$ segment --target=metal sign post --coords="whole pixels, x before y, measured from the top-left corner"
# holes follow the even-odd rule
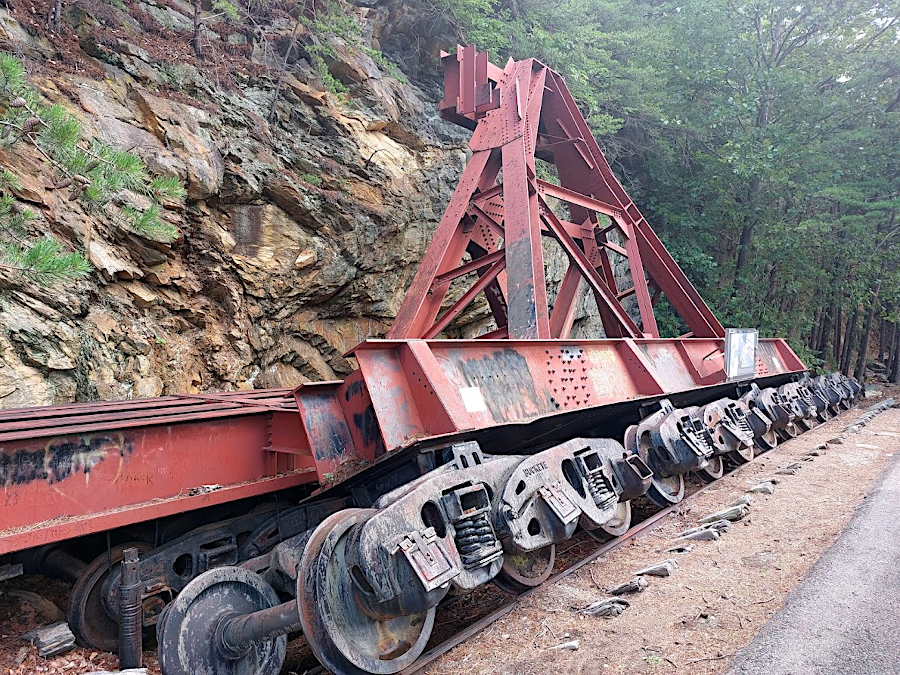
[[[756,359],[759,335],[757,329],[739,329],[727,328],[725,339],[725,369],[728,380],[737,380],[754,377],[756,373]]]

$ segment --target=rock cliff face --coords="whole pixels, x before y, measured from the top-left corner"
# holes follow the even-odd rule
[[[364,338],[384,334],[464,166],[467,132],[439,121],[436,112],[437,58],[407,63],[426,90],[389,75],[365,52],[334,37],[328,70],[350,90],[343,96],[331,94],[297,48],[285,59],[292,27],[288,17],[267,27],[267,35],[232,33],[227,38],[251,57],[244,72],[230,72],[228,86],[219,81],[213,50],[199,68],[182,58],[192,24],[190,4],[176,0],[137,3],[126,12],[104,5],[103,17],[74,4],[63,17],[63,47],[21,18],[33,9],[25,5],[2,17],[9,48],[24,55],[35,87],[50,101],[62,104],[77,116],[89,133],[140,155],[153,171],[182,177],[189,193],[184,206],[164,214],[181,232],[173,245],[161,245],[121,231],[44,184],[39,156],[22,147],[0,151],[0,163],[21,175],[23,186],[17,197],[39,212],[45,226],[77,250],[85,250],[95,270],[87,281],[47,291],[10,276],[0,277],[0,408],[83,400],[143,397],[199,391],[295,385],[303,381],[340,378],[352,368],[342,354]],[[354,7],[366,41],[379,48],[378,36],[403,41],[384,27],[397,7]],[[263,66],[287,62],[274,114],[269,118],[277,75]],[[84,75],[58,61],[74,51]],[[157,36],[148,40],[147,22],[157,23]]]
[[[129,0],[123,9],[94,0],[66,3],[60,34],[51,33],[42,24],[50,3],[36,0],[2,11],[4,48],[24,56],[33,84],[48,101],[62,104],[80,119],[88,133],[141,156],[153,171],[182,178],[189,198],[164,213],[181,234],[168,246],[125,232],[48,185],[35,148],[0,148],[0,164],[18,173],[24,185],[16,196],[42,215],[42,225],[76,250],[85,250],[95,270],[88,280],[47,291],[0,271],[0,407],[294,385],[305,381],[341,378],[353,368],[343,354],[366,337],[384,335],[465,165],[468,132],[440,121],[435,108],[440,94],[438,51],[455,43],[449,27],[394,0],[360,0],[350,7],[362,31],[352,42],[329,36],[328,70],[349,92],[333,95],[304,55],[303,46],[321,38],[296,31],[290,16],[273,15],[262,29],[214,24],[206,11],[205,55],[199,62],[189,50],[193,7],[183,0]],[[380,48],[401,66],[384,68],[370,55]],[[474,328],[486,314],[475,309],[460,319]]]

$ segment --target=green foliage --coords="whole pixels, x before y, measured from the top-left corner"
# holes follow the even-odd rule
[[[310,185],[317,186],[321,185],[322,181],[321,177],[315,174],[309,173],[303,173],[300,179]]]
[[[212,7],[213,11],[222,14],[228,21],[235,22],[239,21],[241,17],[238,8],[233,4],[227,0],[214,0]]]
[[[459,29],[464,40],[490,52],[493,60],[502,66],[506,59],[536,58],[562,74],[595,135],[602,136],[612,134],[621,128],[627,115],[641,108],[651,112],[655,107],[656,87],[641,86],[654,78],[657,67],[654,56],[657,50],[653,28],[647,22],[647,13],[654,11],[653,5],[642,6],[627,0],[538,0],[511,2],[494,2],[490,0],[436,0],[436,6]]]
[[[110,217],[113,223],[146,237],[166,243],[176,236],[176,229],[161,218],[161,202],[182,199],[186,192],[177,178],[152,176],[140,158],[102,142],[85,138],[79,122],[60,105],[45,105],[27,84],[24,67],[18,59],[8,53],[0,53],[0,101],[5,107],[0,123],[2,142],[9,145],[19,142],[33,145],[50,167],[54,189],[70,190],[70,199],[79,199],[90,208]],[[4,168],[0,177],[0,227],[3,231],[0,263],[43,283],[52,284],[66,278],[76,278],[87,274],[88,266],[81,254],[64,252],[58,242],[46,235],[35,236],[26,210],[19,208],[10,193],[20,188],[16,175]],[[130,204],[139,193],[150,199],[149,207],[139,210]]]
[[[84,256],[78,253],[64,251],[57,240],[48,236],[28,237],[30,226],[37,218],[30,209],[21,207],[8,190],[21,189],[19,178],[4,167],[0,171],[0,267],[13,271],[42,285],[51,285],[61,281],[85,277],[91,268]]]
[[[64,252],[58,240],[48,236],[43,236],[32,240],[26,245],[7,242],[0,243],[0,264],[13,269],[42,285],[51,285],[61,282],[86,276],[90,271],[90,266],[84,256],[75,252]]]
[[[300,23],[305,26],[315,38],[305,49],[313,66],[328,88],[334,93],[346,93],[348,88],[331,74],[327,66],[327,59],[338,57],[335,49],[329,42],[329,38],[335,37],[352,46],[361,45],[361,30],[353,15],[346,11],[339,0],[326,0],[314,4],[314,10],[309,14],[301,14]]]

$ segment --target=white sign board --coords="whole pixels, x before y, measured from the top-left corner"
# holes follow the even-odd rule
[[[756,372],[756,358],[758,342],[758,329],[734,329],[730,328],[726,330],[725,343],[725,367],[726,375],[729,380],[749,378],[754,376]]]

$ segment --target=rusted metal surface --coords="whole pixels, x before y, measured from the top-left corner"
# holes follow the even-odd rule
[[[137,547],[132,547],[124,551],[124,557],[121,565],[122,571],[119,589],[120,604],[119,613],[119,641],[118,650],[120,662],[120,669],[138,668],[142,667],[142,634],[143,628],[141,594],[141,587],[138,562],[139,556]]]
[[[251,613],[278,607],[280,603],[276,592],[254,573],[236,567],[227,567],[208,571],[199,577],[167,608],[158,630],[160,665],[165,675],[195,675],[199,673],[214,673],[224,675],[277,675],[284,660],[287,640],[283,634],[252,644],[238,639],[228,650],[224,649],[223,636],[225,630],[234,620]],[[237,629],[232,637],[245,638],[244,631]],[[271,615],[266,614],[264,620],[271,620]]]
[[[475,131],[469,145],[474,153],[392,327],[389,338],[432,338],[481,293],[485,290],[498,332],[513,339],[569,338],[574,308],[581,302],[581,287],[593,294],[607,337],[659,337],[652,301],[661,293],[666,296],[696,337],[724,337],[724,330],[677,265],[616,179],[560,75],[533,59],[509,62],[503,70],[489,63],[487,55],[470,46],[457,48],[456,54],[441,54],[446,79],[441,117]],[[466,253],[473,260],[488,256],[496,257],[492,273],[504,275],[497,285],[483,269],[449,311],[436,321],[440,307],[449,290],[449,281],[467,271]],[[554,238],[569,258],[569,268],[556,299],[549,297],[543,269],[542,237]],[[619,289],[612,273],[611,255],[627,259],[631,288]],[[537,178],[535,159],[555,165],[560,185],[553,185]],[[641,319],[637,322],[624,310],[621,299],[633,296]],[[569,221],[560,218],[550,201],[567,206]],[[502,184],[495,183],[502,168]]]
[[[347,546],[347,533],[374,514],[371,510],[349,509],[329,517],[314,532],[305,550],[297,578],[297,602],[304,631],[313,652],[323,665],[335,672],[393,673],[413,663],[423,650],[434,624],[435,606],[421,612],[389,618],[369,615],[351,600],[366,591],[354,581],[353,572],[344,564],[344,552]]]
[[[0,534],[0,554],[227,501],[239,499],[316,481],[313,452],[302,445],[300,436],[284,434],[283,445],[272,447],[272,434],[285,425],[299,426],[294,400],[284,399],[285,389],[252,396],[242,391],[240,401],[169,398],[156,400],[154,408],[143,401],[61,406],[56,417],[49,416],[47,408],[4,412],[0,419],[0,496],[3,512]]]
[[[87,566],[73,586],[67,620],[80,645],[106,651],[116,651],[119,646],[119,624],[107,606],[105,588],[110,579],[111,573],[123,560],[127,550],[134,548],[141,554],[150,552],[152,546],[144,542],[130,542],[112,548],[100,555]],[[117,587],[121,582],[121,577],[117,577]]]
[[[707,358],[710,353],[721,354],[725,343],[716,339],[693,339],[638,339],[559,341],[523,340],[436,340],[432,341],[368,340],[354,350],[363,377],[370,384],[372,409],[385,451],[393,451],[426,437],[487,428],[510,422],[525,422],[543,416],[687,390],[727,382],[720,358]],[[768,365],[760,364],[759,373],[774,376],[804,372],[805,367],[790,351],[772,348]],[[782,340],[761,340],[761,344],[780,344]]]
[[[442,116],[475,130],[471,142],[473,153],[389,334],[398,340],[369,340],[353,351],[361,368],[343,381],[309,384],[296,389],[190,395],[122,402],[81,404],[0,412],[0,482],[4,518],[0,526],[0,554],[307,483],[335,484],[397,452],[435,442],[477,437],[488,452],[521,450],[528,434],[544,448],[600,425],[626,409],[628,416],[661,397],[725,385],[723,330],[617,182],[560,76],[533,59],[510,63],[501,70],[471,46],[441,59],[447,72]],[[497,326],[490,339],[463,341],[420,340],[440,333],[469,303],[484,292]],[[761,340],[756,375],[782,384],[805,368],[783,340]],[[581,296],[581,288],[593,294],[608,339],[567,341]],[[541,237],[552,237],[567,254],[570,264],[556,299],[548,298],[542,260]],[[662,292],[692,330],[690,337],[659,339],[651,303]],[[535,171],[535,158],[556,164],[561,185],[538,180]],[[623,289],[613,274],[614,256],[626,257],[632,285]],[[470,283],[457,302],[444,306],[451,282]],[[640,319],[634,322],[622,302],[633,296]],[[817,388],[832,393],[845,384],[822,381]],[[697,396],[712,401],[712,391]]]

